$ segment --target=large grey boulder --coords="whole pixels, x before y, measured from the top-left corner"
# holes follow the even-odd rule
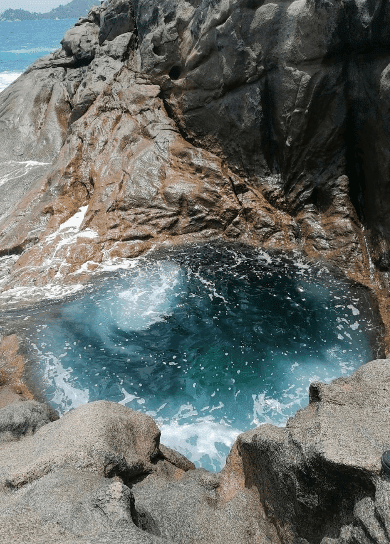
[[[152,470],[152,462],[159,454],[158,448],[160,432],[151,417],[130,410],[118,404],[104,401],[87,404],[69,412],[59,420],[43,426],[32,436],[17,442],[13,442],[0,446],[0,489],[16,489],[38,479],[56,468],[71,466],[81,469],[86,469],[102,476],[113,476],[118,474],[127,479]]]
[[[390,366],[388,359],[373,361],[364,365],[350,377],[337,379],[328,385],[313,383],[310,388],[310,404],[289,420],[285,428],[264,425],[239,436],[225,470],[243,474],[248,485],[256,488],[267,516],[274,521],[282,543],[302,542],[327,544],[335,538],[337,543],[366,543],[364,539],[344,539],[340,536],[350,524],[353,535],[378,531],[377,535],[388,535],[382,540],[367,540],[367,542],[390,542],[387,530],[388,523],[389,486],[381,471],[381,454],[390,448],[390,428],[388,414],[390,403]]]
[[[222,481],[219,474],[209,473],[202,469],[192,470],[182,473],[173,473],[171,477],[167,476],[168,469],[163,464],[158,472],[152,473],[139,482],[132,484],[138,523],[142,527],[168,540],[178,544],[190,543],[215,544],[280,544],[276,530],[267,518],[255,492],[241,483],[235,490],[230,484],[229,494],[224,494]]]

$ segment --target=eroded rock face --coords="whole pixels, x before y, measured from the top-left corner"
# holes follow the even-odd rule
[[[303,1],[251,2],[240,0],[226,2],[144,1],[115,0],[94,8],[64,36],[61,49],[37,62],[2,95],[0,102],[0,129],[4,135],[0,147],[2,161],[41,161],[24,176],[22,184],[12,179],[0,187],[4,201],[1,220],[0,255],[15,255],[14,262],[3,264],[1,283],[9,301],[23,285],[27,294],[41,298],[48,285],[78,284],[109,263],[132,257],[168,240],[170,244],[215,238],[240,240],[257,246],[301,251],[311,258],[326,258],[350,276],[387,291],[387,279],[377,271],[387,269],[387,87],[388,5],[384,2],[347,2]],[[88,207],[76,238],[57,238],[58,228],[82,208]]]

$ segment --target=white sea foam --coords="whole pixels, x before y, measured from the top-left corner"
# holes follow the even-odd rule
[[[77,284],[64,285],[51,283],[44,286],[45,287],[24,286],[12,288],[5,291],[0,291],[0,301],[6,301],[9,309],[12,309],[12,304],[17,304],[22,300],[34,300],[53,299],[57,299],[74,294],[85,288],[85,285],[79,283]]]
[[[189,458],[193,462],[198,465],[216,470],[220,470],[225,462],[227,452],[229,451],[240,431],[230,426],[223,421],[215,421],[211,416],[207,416],[192,423],[181,423],[174,419],[171,423],[160,422],[158,418],[156,420],[161,431],[161,442],[169,447],[178,451]]]
[[[83,221],[88,208],[88,206],[82,206],[73,216],[63,223],[60,226],[57,230],[45,239],[45,244],[50,244],[59,237],[59,239],[56,244],[54,251],[47,260],[48,267],[56,258],[56,255],[63,246],[68,246],[77,242],[79,238],[89,238],[91,239],[98,238],[98,233],[90,229],[80,230]],[[56,279],[61,277],[61,270],[59,269],[56,275]]]
[[[360,312],[356,307],[351,304],[346,307],[349,308],[352,312],[353,315],[356,316],[360,314]]]
[[[22,74],[19,72],[1,72],[0,75],[0,92],[4,90],[6,88]]]
[[[61,413],[65,413],[70,410],[89,401],[89,389],[80,389],[72,384],[72,376],[73,370],[70,368],[64,368],[60,360],[54,354],[49,351],[45,352],[41,351],[35,344],[32,344],[36,351],[40,359],[43,372],[43,378],[49,383],[53,381],[55,385],[55,392],[51,400],[59,407]]]
[[[84,206],[79,208],[78,212],[76,212],[73,216],[63,223],[60,226],[57,230],[46,238],[46,243],[50,243],[60,234],[63,236],[71,236],[80,233],[80,228],[86,214],[88,206]],[[85,231],[82,231],[84,236],[91,237],[97,236],[97,234],[87,228]]]
[[[161,321],[170,314],[175,306],[178,294],[183,291],[184,287],[182,280],[183,272],[180,266],[170,261],[158,261],[145,267],[141,267],[136,275],[129,279],[130,287],[117,293],[107,301],[108,306],[106,314],[110,316],[110,321],[119,323],[123,330],[139,331],[147,329],[154,323]],[[107,305],[103,305],[103,313]],[[111,324],[107,323],[108,329]]]
[[[18,54],[18,55],[22,54],[43,53],[45,52],[48,53],[54,52],[57,49],[53,48],[49,49],[46,47],[37,47],[33,48],[27,49],[26,48],[4,51],[0,51],[0,53],[5,53]]]

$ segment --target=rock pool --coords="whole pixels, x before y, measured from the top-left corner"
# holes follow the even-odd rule
[[[262,423],[281,425],[300,408],[308,404],[308,384],[314,380],[327,382],[336,377],[349,375],[362,364],[374,358],[379,348],[373,341],[379,324],[366,289],[331,274],[325,266],[314,267],[303,260],[236,246],[226,247],[210,244],[158,253],[133,261],[130,268],[101,278],[78,296],[53,303],[42,303],[22,312],[12,312],[7,315],[8,328],[13,319],[26,339],[26,348],[38,386],[52,406],[62,414],[82,403],[100,399],[116,401],[151,415],[162,429],[162,442],[186,455],[198,465],[211,470],[219,470],[237,434]]]

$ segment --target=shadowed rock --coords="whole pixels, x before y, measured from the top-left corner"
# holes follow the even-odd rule
[[[52,421],[53,417],[51,410],[44,404],[33,401],[26,401],[13,404],[0,409],[0,443],[19,439],[24,436],[31,435],[44,425]]]

